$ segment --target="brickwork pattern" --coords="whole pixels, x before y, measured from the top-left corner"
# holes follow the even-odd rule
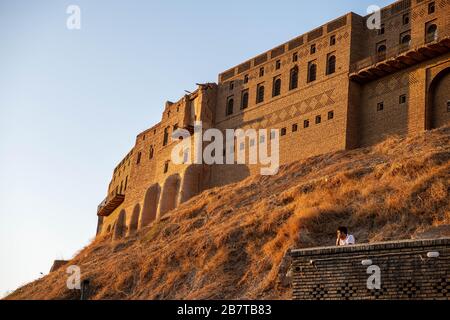
[[[408,241],[391,242],[343,247],[334,247],[300,250],[293,250],[291,254],[293,261],[293,300],[350,300],[363,299],[368,300],[385,299],[392,300],[433,299],[448,300],[450,296],[450,239],[440,239],[436,240]],[[367,281],[371,273],[367,273],[367,267],[362,264],[362,260],[372,260],[372,265],[379,266],[381,273],[381,289],[368,289]],[[428,252],[439,252],[439,257],[427,257]]]

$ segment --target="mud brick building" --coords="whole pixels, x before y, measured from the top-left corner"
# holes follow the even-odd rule
[[[176,165],[171,162],[171,152],[175,144],[170,137],[178,129],[186,129],[192,132],[195,121],[202,121],[204,128],[231,129],[280,129],[280,165],[304,158],[334,151],[352,149],[376,144],[390,134],[407,135],[439,127],[450,122],[450,0],[402,0],[382,9],[380,29],[368,29],[367,24],[368,16],[349,13],[242,63],[219,74],[218,82],[199,85],[196,91],[183,97],[177,102],[167,102],[160,123],[138,135],[135,145],[114,170],[106,198],[98,207],[98,234],[111,233],[114,238],[120,238],[163,217],[166,213],[205,189],[238,181],[259,172],[259,165]],[[247,139],[246,143],[251,146],[262,142]]]
[[[335,247],[315,248],[300,250],[293,250],[291,254],[293,261],[293,300],[374,300],[383,299],[394,300],[429,299],[448,300],[450,296],[450,276],[449,272],[450,258],[449,251],[450,239],[409,241],[400,241],[342,247]],[[378,270],[380,284],[378,288],[367,286],[367,280],[376,273],[371,267]],[[368,284],[374,284],[371,279]]]

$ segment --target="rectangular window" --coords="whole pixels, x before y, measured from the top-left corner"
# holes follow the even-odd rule
[[[316,52],[316,45],[314,44],[312,44],[310,50],[310,54],[315,54]]]
[[[428,14],[433,14],[435,11],[435,3],[434,1],[430,3],[429,2],[428,9]]]
[[[287,129],[286,128],[282,128],[281,131],[281,136],[285,136],[287,133]]]
[[[293,124],[292,127],[292,132],[297,132],[298,130],[298,125],[297,124]]]
[[[281,67],[281,61],[279,60],[276,61],[276,67],[275,65],[276,70],[279,70]]]
[[[379,112],[384,110],[384,104],[383,102],[379,102],[377,105],[377,111]]]
[[[448,100],[447,103],[447,112],[449,112],[450,114],[450,100]]]
[[[304,120],[304,126],[303,124],[304,128],[308,128],[309,126],[309,120]]]
[[[264,101],[264,97],[265,91],[264,84],[262,83],[257,85],[257,92],[256,103],[262,103]]]
[[[385,31],[385,25],[383,24],[382,23],[379,30],[378,28],[378,35],[384,35]]]
[[[321,117],[319,114],[317,117],[316,115],[315,122],[316,124],[320,124],[321,122]]]
[[[249,75],[245,75],[244,78],[244,84],[247,84],[249,81]]]
[[[293,62],[297,62],[298,60],[298,53],[294,53],[293,56],[292,60]]]
[[[259,71],[259,77],[263,77],[265,72],[264,67],[261,67]]]
[[[330,120],[334,119],[334,111],[329,111],[328,114],[328,120]]]
[[[400,95],[399,98],[399,104],[405,104],[407,101],[407,96],[405,95]]]
[[[234,81],[231,81],[229,84],[229,89],[231,92],[234,88]]]
[[[334,46],[336,43],[336,36],[334,35],[330,37],[330,46]]]

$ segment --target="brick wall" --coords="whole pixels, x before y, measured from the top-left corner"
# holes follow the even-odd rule
[[[413,241],[400,241],[342,247],[315,248],[302,250],[293,250],[291,254],[293,261],[292,267],[293,273],[293,299],[300,300],[328,300],[387,299],[391,300],[404,299],[443,299],[448,300],[450,296],[450,238],[445,239]],[[362,260],[371,260],[373,266],[379,266],[381,278],[381,289],[368,289],[367,281],[374,271],[368,272],[369,265],[363,265]],[[426,255],[430,252],[439,252],[439,257],[431,258]]]

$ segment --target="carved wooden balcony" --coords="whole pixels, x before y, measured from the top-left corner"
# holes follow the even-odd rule
[[[102,201],[98,207],[97,214],[99,216],[108,216],[121,204],[122,204],[125,199],[125,195],[117,193],[109,196]]]
[[[360,83],[366,83],[396,72],[426,60],[431,59],[440,55],[450,52],[450,26],[439,33],[432,34],[419,38],[413,39],[407,43],[398,45],[386,51],[381,52],[362,60],[350,66],[350,79]]]

